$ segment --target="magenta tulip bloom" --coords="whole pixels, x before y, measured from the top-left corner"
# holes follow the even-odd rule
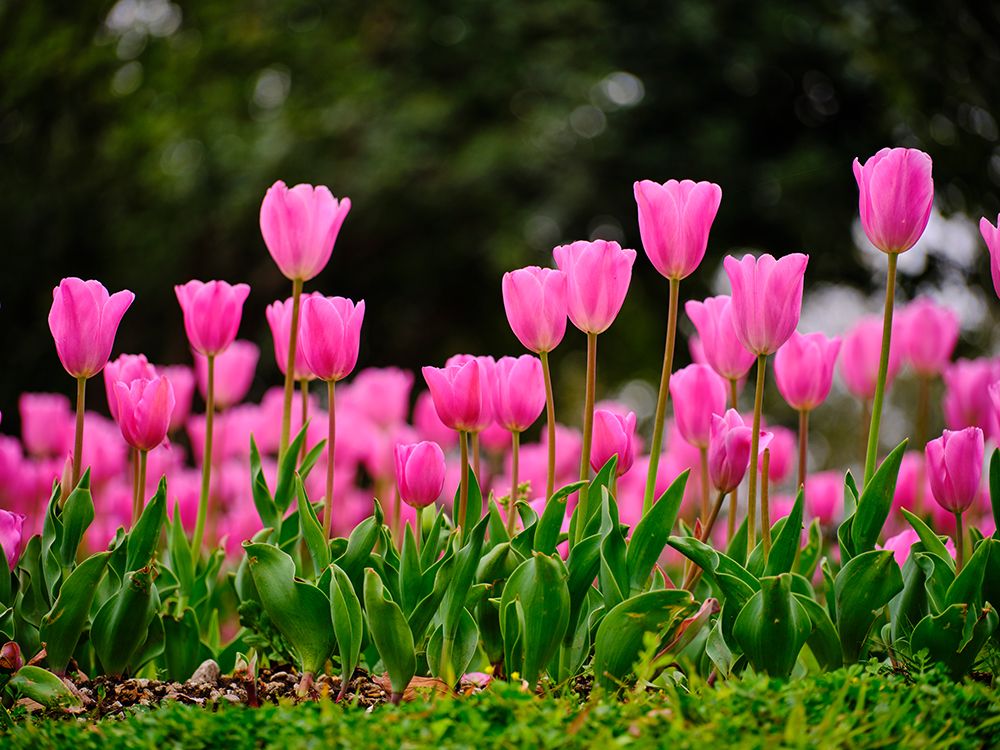
[[[61,394],[37,393],[22,393],[19,397],[18,404],[21,421],[21,433],[23,445],[30,456],[37,457],[46,457],[63,458],[72,447],[74,426],[72,412],[69,399]]]
[[[552,351],[564,338],[567,320],[567,288],[566,275],[560,270],[531,266],[503,274],[502,295],[508,321],[516,337],[528,349],[536,353]]]
[[[476,361],[480,368],[480,381],[481,397],[484,407],[477,425],[469,431],[476,433],[481,433],[494,423],[493,402],[496,362],[492,356],[477,356],[466,354],[456,354],[448,358],[445,363],[446,367],[457,365],[463,365],[470,361]]]
[[[779,391],[789,406],[799,411],[810,411],[825,401],[831,388],[834,368],[841,344],[839,337],[830,339],[821,333],[800,334],[795,331],[787,342],[778,349],[774,361],[776,382]]]
[[[721,188],[715,183],[670,180],[662,184],[647,180],[634,183],[634,194],[637,205],[640,234],[646,254],[657,271],[667,279],[682,279],[690,275],[702,261],[707,248],[708,235],[720,205],[722,194]]]
[[[734,327],[731,297],[724,295],[707,298],[703,301],[690,300],[685,303],[685,310],[698,332],[698,339],[704,361],[720,376],[728,380],[739,380],[745,376],[755,361],[755,356],[742,345]]]
[[[707,365],[692,364],[674,373],[670,381],[670,393],[674,406],[674,415],[677,428],[685,441],[700,448],[707,448],[710,443],[713,414],[722,414],[726,411],[727,396],[725,382]]]
[[[319,274],[327,265],[342,224],[351,207],[351,201],[346,197],[338,201],[327,187],[298,184],[290,189],[280,179],[269,188],[262,202],[260,213],[260,227],[266,246],[282,273],[289,279],[307,281]]]
[[[407,504],[415,508],[422,508],[432,504],[440,497],[446,477],[446,465],[444,453],[437,443],[426,441],[413,444],[397,444],[394,449],[395,475],[400,497]]]
[[[422,372],[431,394],[436,412],[443,423],[454,430],[466,432],[479,432],[492,421],[493,415],[489,385],[492,379],[489,370],[475,357],[461,363],[448,364],[443,368],[423,367]]]
[[[708,450],[708,465],[710,481],[718,492],[727,493],[737,488],[746,474],[750,461],[752,437],[752,427],[746,424],[740,414],[735,409],[730,409],[722,416],[712,414],[711,434]],[[770,441],[770,434],[762,431],[759,440],[759,451],[767,447]]]
[[[195,352],[207,356],[214,356],[223,351],[235,340],[241,320],[243,305],[249,294],[251,288],[245,284],[231,285],[224,281],[214,281],[204,282],[193,280],[183,285],[175,286],[175,292],[183,312],[185,328],[190,345]]]
[[[636,415],[630,411],[623,415],[607,409],[596,409],[594,413],[594,429],[590,463],[595,472],[599,471],[613,456],[617,456],[616,473],[618,477],[625,475],[634,462]]]
[[[902,357],[918,375],[925,377],[939,376],[947,366],[953,353],[959,336],[960,325],[958,315],[951,309],[937,304],[925,297],[920,297],[909,304],[900,311],[899,322],[900,345]]]
[[[272,334],[276,362],[281,373],[286,375],[293,305],[293,300],[289,298],[283,302],[279,300],[272,303],[265,310],[267,321]],[[302,342],[302,330],[300,326],[298,333],[298,342],[296,348],[294,366],[294,379],[298,381],[307,380],[313,380],[315,376],[311,371],[305,359]],[[323,296],[317,292],[312,295],[303,295],[303,300],[311,296]]]
[[[990,257],[990,268],[995,290],[998,296],[1000,296],[1000,229],[1000,215],[997,216],[996,225],[992,225],[986,218],[982,218],[980,222],[980,230],[988,249]]]
[[[0,543],[9,566],[10,570],[14,569],[27,541],[24,529],[25,515],[0,509]]]
[[[320,379],[326,381],[339,381],[352,372],[357,362],[360,340],[360,334],[365,308],[364,299],[355,304],[351,300],[340,297],[326,297],[313,295],[303,300],[301,312],[301,341],[306,361],[311,371]]]
[[[907,528],[895,536],[889,537],[881,548],[892,551],[896,562],[901,568],[910,556],[912,546],[920,541],[918,534],[911,528]],[[954,559],[956,551],[952,540],[948,539],[945,543],[946,549]]]
[[[943,408],[946,425],[953,431],[977,425],[989,434],[996,427],[994,412],[989,394],[989,388],[1000,376],[1000,366],[996,361],[988,359],[959,359],[945,370],[943,374],[945,389]]]
[[[166,377],[155,377],[151,380],[138,379],[126,384],[120,381],[114,385],[118,404],[118,424],[125,441],[134,448],[141,451],[150,451],[160,445],[166,437],[175,403],[172,385]]]
[[[149,363],[145,355],[122,354],[113,361],[109,361],[103,372],[108,407],[113,419],[117,420],[117,396],[115,390],[115,382],[123,382],[127,385],[137,379],[153,379],[157,374],[155,367]]]
[[[823,527],[832,528],[838,523],[842,516],[844,495],[844,479],[839,471],[825,471],[812,474],[806,478],[804,490],[804,498],[809,517],[818,519]]]
[[[173,388],[175,397],[175,406],[171,418],[169,431],[174,432],[184,426],[190,414],[195,386],[195,376],[191,368],[183,365],[170,365],[157,368],[159,372],[169,380]]]
[[[798,324],[802,301],[804,276],[809,256],[799,253],[794,253],[777,259],[767,253],[757,258],[748,254],[739,260],[731,256],[725,257],[724,266],[732,287],[732,318],[737,337],[746,349],[756,355],[768,355],[775,352],[791,336]]]
[[[932,162],[929,155],[916,149],[898,148],[883,148],[862,165],[856,158],[853,163],[854,174],[859,188],[859,211],[863,229],[871,243],[880,250],[889,254],[905,252],[917,242],[927,225],[932,208],[934,189],[932,177]]]
[[[359,372],[352,382],[350,388],[350,397],[352,402],[377,425],[383,428],[395,427],[406,422],[409,409],[410,395],[415,379],[412,372],[394,367],[385,368],[367,368]]]
[[[931,488],[934,498],[942,508],[954,513],[962,513],[972,505],[979,492],[984,460],[984,432],[975,426],[958,431],[945,430],[940,438],[928,442],[925,451]]]
[[[545,390],[541,364],[537,357],[530,355],[523,355],[519,357],[503,357],[498,360],[494,369],[492,401],[495,421],[509,432],[522,432],[530,427],[538,418],[545,405]]]
[[[555,248],[553,254],[559,269],[565,273],[567,282],[567,298],[569,318],[577,328],[586,333],[602,334],[611,325],[622,307],[629,285],[636,254],[634,250],[622,248],[617,242],[597,240],[592,242],[580,241]]]
[[[53,291],[53,302],[48,316],[49,328],[54,339],[59,359],[68,373],[77,378],[89,378],[101,371],[109,359],[118,327],[124,314],[134,300],[134,294],[126,290],[110,295],[107,290],[100,282],[93,280],[84,281],[76,277],[64,278]]]
[[[224,351],[215,357],[214,368],[214,395],[216,408],[223,409],[236,405],[245,398],[251,387],[260,355],[260,348],[250,341],[236,340]],[[199,390],[203,398],[207,398],[207,359],[195,352],[194,359]]]
[[[435,408],[432,395],[429,391],[423,391],[417,398],[413,413],[413,423],[421,439],[436,442],[446,450],[457,445],[457,436],[453,430],[442,422]]]
[[[796,433],[789,429],[781,426],[770,426],[769,430],[770,436],[768,448],[770,452],[768,478],[772,486],[782,483],[788,478],[792,470],[796,453]],[[763,466],[762,461],[758,466],[759,473],[763,476]],[[759,453],[762,459],[763,448],[759,448]]]
[[[883,323],[881,317],[865,316],[845,335],[839,360],[839,368],[846,386],[853,395],[864,401],[871,401],[875,395],[881,351]],[[891,339],[886,380],[886,388],[890,386],[903,363],[897,336]]]

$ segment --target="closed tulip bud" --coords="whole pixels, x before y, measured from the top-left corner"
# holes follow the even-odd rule
[[[414,376],[412,372],[393,367],[385,368],[367,368],[359,372],[352,382],[350,392],[353,403],[379,427],[386,428],[397,426],[406,422]]]
[[[685,441],[700,448],[709,447],[713,414],[723,414],[726,408],[727,395],[725,382],[707,365],[692,364],[674,373],[670,381],[670,393],[673,404],[676,427]]]
[[[195,385],[195,376],[191,368],[183,365],[159,366],[158,371],[169,380],[173,388],[175,397],[175,406],[171,417],[169,431],[174,432],[185,425],[191,410]]]
[[[431,394],[437,415],[444,424],[453,430],[475,432],[482,430],[492,421],[492,408],[489,387],[491,375],[477,359],[472,358],[462,363],[449,364],[443,368],[423,367],[422,372]]]
[[[662,184],[647,180],[634,183],[634,194],[637,205],[640,234],[646,254],[657,271],[668,279],[682,279],[690,275],[700,264],[706,252],[708,235],[720,205],[722,192],[718,184],[703,182],[669,180]]]
[[[973,504],[979,492],[984,460],[984,432],[975,426],[958,431],[945,430],[941,437],[927,443],[925,450],[928,472],[933,496],[941,507],[954,513],[964,512]]]
[[[400,497],[404,502],[415,508],[423,508],[435,502],[440,496],[443,489],[446,476],[446,465],[444,453],[437,443],[426,441],[413,444],[397,444],[394,449],[395,476]]]
[[[7,641],[0,649],[0,670],[8,672],[17,672],[24,664],[23,657],[20,648],[16,642],[12,641]]]
[[[251,387],[260,355],[260,349],[256,344],[243,340],[236,340],[225,350],[215,357],[214,372],[214,395],[216,408],[223,409],[236,405],[245,398]],[[207,398],[207,359],[195,352],[194,359],[199,390],[203,398]]]
[[[947,367],[958,340],[960,326],[957,314],[949,308],[938,305],[929,299],[921,297],[904,307],[899,316],[899,328],[902,357],[913,369],[917,374],[926,377],[939,375]]]
[[[262,202],[260,213],[261,232],[269,252],[283,274],[289,279],[307,281],[319,274],[327,265],[342,224],[351,207],[351,201],[346,197],[338,201],[327,187],[299,184],[289,189],[283,181],[277,181],[268,190]]]
[[[128,384],[137,379],[152,379],[157,375],[155,367],[149,363],[145,355],[122,354],[115,360],[109,361],[103,372],[108,407],[113,419],[117,420],[117,397],[115,393],[115,383],[122,382]]]
[[[842,517],[844,492],[844,481],[840,473],[836,471],[827,471],[811,474],[805,479],[804,498],[809,517],[819,520],[822,526],[832,529]]]
[[[846,386],[853,395],[868,402],[874,398],[877,382],[883,330],[883,321],[881,317],[865,316],[844,336],[839,363],[840,371]],[[888,389],[900,369],[902,362],[898,336],[893,336],[890,341],[890,348],[886,378],[886,388]]]
[[[943,402],[943,410],[946,424],[952,431],[974,426],[982,428],[986,432],[991,433],[997,424],[988,387],[1000,377],[1000,368],[995,361],[988,359],[959,359],[944,371],[943,376],[945,387]]]
[[[809,256],[799,253],[793,253],[777,259],[767,253],[757,258],[747,253],[741,260],[728,255],[723,262],[732,287],[732,318],[737,337],[746,349],[756,355],[770,355],[787,341],[798,325],[802,301],[804,276]]]
[[[281,373],[286,374],[293,304],[293,300],[290,298],[284,301],[279,300],[272,303],[265,310],[267,321],[272,334],[276,362]],[[305,359],[302,342],[302,330],[300,326],[298,333],[298,342],[296,347],[294,367],[294,379],[299,381],[304,380],[313,380],[315,376],[311,371]],[[302,296],[303,301],[309,296],[323,296],[317,293]]]
[[[173,389],[169,380],[161,376],[151,380],[137,379],[127,385],[119,381],[114,385],[118,403],[118,424],[125,441],[134,448],[141,451],[150,451],[160,445],[166,437],[175,403]]]
[[[325,381],[339,381],[351,373],[357,362],[360,343],[360,335],[365,309],[364,299],[355,304],[351,300],[340,297],[311,296],[303,300],[301,312],[301,342],[307,364],[316,377]]]
[[[214,281],[204,282],[193,280],[175,287],[175,292],[182,309],[186,333],[191,347],[196,353],[211,357],[222,352],[235,340],[241,320],[244,303],[249,295],[250,287],[244,284],[231,285],[224,281]]]
[[[586,333],[600,334],[610,326],[622,307],[630,283],[632,268],[636,255],[634,250],[622,248],[617,242],[601,240],[591,242],[579,241],[555,248],[553,254],[559,269],[567,275],[567,298],[569,318],[578,329]]]
[[[980,230],[988,249],[990,257],[990,267],[995,291],[1000,297],[1000,229],[1000,215],[997,216],[996,225],[992,225],[986,218],[982,218],[980,222]]]
[[[528,349],[537,353],[552,351],[563,340],[567,322],[567,286],[566,275],[560,270],[532,266],[505,273],[502,280],[502,296],[508,321],[516,337]]]
[[[107,290],[100,282],[93,280],[83,281],[77,277],[64,278],[53,291],[53,301],[48,318],[49,327],[54,340],[60,361],[69,374],[78,378],[89,378],[101,371],[109,359],[118,327],[124,314],[134,300],[134,294],[128,290],[109,295]]]
[[[26,518],[23,514],[15,513],[0,509],[0,543],[10,569],[14,569],[27,541],[24,531],[24,523]]]
[[[545,390],[540,359],[531,355],[523,355],[519,357],[502,357],[496,363],[494,373],[493,406],[495,422],[510,432],[521,432],[527,429],[536,421],[545,405]]]
[[[445,366],[461,365],[474,360],[479,364],[481,397],[484,406],[479,420],[470,431],[478,433],[484,431],[495,422],[493,410],[493,395],[495,378],[496,360],[491,356],[475,356],[467,354],[456,354],[446,360]]]
[[[630,411],[623,415],[607,409],[596,409],[594,413],[594,427],[590,463],[595,472],[600,470],[613,456],[617,456],[616,473],[618,477],[625,475],[634,462],[636,415]]]
[[[722,416],[712,414],[711,431],[708,452],[708,464],[710,481],[718,492],[727,493],[739,486],[747,472],[749,465],[752,443],[752,427],[746,424],[740,414],[735,409],[730,409]],[[766,448],[770,441],[770,433],[761,431],[759,439],[759,450]]]
[[[841,345],[840,339],[835,337],[831,339],[820,333],[801,334],[795,331],[785,344],[778,349],[774,362],[777,387],[785,401],[794,409],[801,411],[812,410],[825,401],[831,388],[834,368]]]
[[[709,365],[720,376],[728,380],[739,380],[745,376],[755,361],[754,355],[744,347],[737,336],[733,321],[731,297],[724,295],[707,298],[703,301],[689,300],[685,305],[685,310],[698,332],[698,340],[704,363]]]
[[[37,393],[22,393],[18,401],[21,424],[22,441],[27,452],[34,457],[63,457],[71,448],[73,439],[74,419],[69,399],[61,394]]]
[[[927,225],[930,216],[933,200],[932,162],[930,156],[916,149],[900,148],[883,148],[862,165],[857,158],[853,163],[854,174],[859,188],[859,210],[862,227],[870,242],[883,252],[891,254],[905,252],[917,242]]]

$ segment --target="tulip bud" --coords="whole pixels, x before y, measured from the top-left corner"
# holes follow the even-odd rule
[[[809,256],[799,253],[794,253],[777,259],[767,253],[757,258],[748,254],[739,260],[731,256],[725,257],[724,266],[732,287],[732,318],[737,337],[746,349],[756,355],[768,355],[775,352],[794,332],[800,318],[804,277]]]
[[[213,356],[222,352],[235,340],[241,320],[244,303],[251,288],[245,284],[231,285],[224,281],[214,281],[204,282],[193,280],[183,285],[175,286],[175,292],[183,313],[185,328],[190,345],[195,352],[207,356]]]
[[[754,355],[741,344],[733,324],[731,297],[723,295],[707,298],[703,301],[689,300],[685,305],[685,310],[698,332],[697,340],[700,345],[700,351],[705,363],[709,365],[719,376],[729,380],[739,380],[745,376],[755,361]]]
[[[529,428],[538,418],[545,405],[545,389],[540,359],[531,355],[523,355],[519,357],[503,357],[498,360],[494,371],[493,408],[496,422],[505,429],[511,432],[521,432]]]
[[[990,268],[995,290],[998,296],[1000,296],[1000,228],[1000,215],[998,215],[996,222],[996,226],[992,225],[986,218],[982,218],[980,222],[980,230],[988,249],[990,257]]]
[[[284,301],[279,300],[272,303],[265,310],[267,321],[272,334],[276,362],[282,375],[286,373],[293,306],[293,300],[290,298]],[[314,379],[314,375],[309,368],[303,352],[302,337],[302,331],[301,326],[298,331],[298,342],[296,347],[294,367],[294,379],[298,381]],[[303,295],[303,301],[306,297],[314,295]]]
[[[987,433],[992,433],[996,426],[996,413],[992,406],[988,387],[1000,377],[1000,367],[995,361],[987,359],[959,359],[943,372],[945,391],[942,406],[947,427],[954,430],[975,426],[982,428]]]
[[[490,379],[489,373],[479,361],[473,358],[461,364],[450,364],[443,368],[423,367],[422,372],[431,394],[437,415],[444,424],[453,430],[475,432],[482,430],[492,421],[492,411],[488,386]]]
[[[725,413],[727,397],[725,382],[707,365],[692,364],[674,373],[670,381],[670,393],[674,408],[675,425],[685,441],[700,448],[709,447],[713,415]]]
[[[301,314],[301,340],[304,356],[311,371],[320,379],[326,381],[339,381],[351,373],[357,363],[365,306],[364,299],[355,304],[351,300],[340,297],[326,297],[313,295],[303,300]]]
[[[555,248],[553,254],[559,269],[567,275],[567,301],[569,318],[578,329],[586,333],[602,334],[611,325],[622,307],[631,279],[632,268],[636,255],[634,250],[624,249],[616,242],[597,240],[592,242],[580,241]]]
[[[711,434],[708,450],[708,464],[710,481],[718,492],[727,493],[739,486],[748,470],[752,444],[752,427],[745,424],[739,413],[735,409],[730,409],[722,416],[712,414]],[[759,441],[759,450],[763,451],[768,445],[771,438],[770,433],[761,431]]]
[[[163,442],[167,433],[175,402],[172,385],[166,377],[160,376],[151,380],[137,379],[127,385],[120,381],[115,384],[118,406],[118,422],[123,437],[129,445],[141,451],[151,451]]]
[[[916,149],[898,148],[883,148],[862,165],[856,158],[853,163],[854,174],[859,188],[859,210],[862,227],[870,242],[881,251],[889,254],[905,252],[917,242],[927,225],[932,208],[934,188],[931,174],[932,164],[930,156]]]
[[[975,426],[958,431],[945,430],[940,438],[928,442],[925,451],[931,488],[936,501],[943,508],[954,513],[964,512],[973,504],[979,492],[984,460],[984,432]]]
[[[61,394],[35,393],[21,393],[18,403],[21,425],[22,441],[27,452],[34,457],[62,457],[72,448],[74,424],[74,418],[69,399]]]
[[[25,515],[0,509],[0,543],[10,569],[13,570],[28,540],[24,537],[24,529]]]
[[[777,387],[786,402],[794,409],[801,411],[812,410],[825,401],[831,388],[834,368],[841,343],[837,337],[830,339],[820,333],[800,334],[795,332],[777,351],[774,364]]]
[[[938,305],[929,299],[921,297],[915,300],[901,310],[899,316],[899,330],[901,341],[901,353],[904,360],[909,363],[915,372],[924,377],[938,376],[947,367],[957,342],[959,334],[959,319],[954,311],[946,307]]]
[[[394,449],[395,476],[401,499],[413,508],[423,508],[435,502],[441,495],[446,475],[446,464],[444,454],[440,446],[433,442],[424,441],[414,444],[397,444]]]
[[[528,349],[537,353],[552,351],[564,338],[567,320],[567,286],[566,275],[560,270],[532,266],[505,273],[502,280],[502,293],[505,311],[511,328],[520,342]]]
[[[13,641],[7,641],[0,649],[0,670],[10,672],[17,672],[24,664],[24,660],[19,645]]]
[[[108,407],[113,419],[117,419],[117,398],[115,392],[115,383],[120,381],[128,384],[137,379],[152,379],[157,374],[154,366],[149,363],[145,355],[122,354],[113,361],[109,361],[103,372]]]
[[[647,180],[634,183],[634,194],[637,205],[640,234],[646,254],[657,271],[667,279],[684,279],[698,267],[706,252],[708,235],[720,205],[722,193],[721,188],[714,183],[670,180],[662,184]]]
[[[618,477],[625,475],[634,462],[636,415],[630,411],[623,415],[607,409],[596,409],[594,413],[594,422],[593,439],[590,458],[590,463],[595,472],[599,471],[613,456],[617,456],[616,473]]]
[[[134,299],[134,294],[126,290],[110,295],[105,287],[96,280],[84,281],[76,277],[64,278],[53,291],[53,301],[48,318],[49,325],[61,363],[69,374],[78,378],[89,378],[101,371],[108,361],[120,321]]]

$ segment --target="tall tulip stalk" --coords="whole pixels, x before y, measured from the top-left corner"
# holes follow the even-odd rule
[[[897,262],[899,254],[911,248],[921,236],[929,220],[933,201],[932,161],[923,151],[904,148],[883,148],[862,165],[856,158],[852,166],[859,190],[859,210],[862,227],[870,242],[888,256],[886,287],[880,360],[867,443],[864,474],[864,486],[874,475],[877,460],[880,426],[890,352]]]

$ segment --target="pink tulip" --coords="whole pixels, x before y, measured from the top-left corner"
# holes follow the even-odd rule
[[[992,225],[986,218],[982,218],[980,222],[980,230],[988,249],[990,257],[990,267],[995,291],[1000,297],[1000,229],[1000,215],[998,215],[996,222],[996,226]]]
[[[127,385],[137,379],[145,379],[149,380],[155,377],[157,373],[155,367],[149,363],[145,355],[122,354],[115,360],[109,361],[103,372],[108,407],[113,419],[117,420],[117,396],[115,390],[115,384],[120,381]]]
[[[883,321],[881,317],[864,316],[844,338],[839,363],[841,375],[849,391],[858,398],[867,401],[873,400],[876,388],[882,341]],[[890,386],[902,364],[901,352],[898,343],[900,336],[895,336],[890,339],[890,348],[886,381],[886,389]]]
[[[919,542],[919,535],[911,528],[907,528],[894,536],[888,538],[880,548],[893,551],[895,561],[901,568],[909,557],[913,545]],[[954,559],[955,551],[954,543],[949,537],[945,544],[946,549]]]
[[[279,300],[272,303],[265,310],[267,321],[272,334],[276,362],[280,371],[284,376],[287,368],[288,354],[293,306],[293,300],[290,298],[284,301]],[[302,341],[302,331],[301,326],[298,331],[298,342],[296,347],[294,367],[294,379],[298,381],[314,379],[314,375],[309,368],[304,355]],[[323,296],[317,292],[310,295],[303,295],[303,301],[310,296]]]
[[[670,180],[662,184],[647,180],[634,183],[634,194],[637,205],[640,234],[646,254],[658,272],[668,279],[682,279],[690,275],[700,264],[706,252],[709,231],[716,216],[722,197],[721,188],[715,183]]]
[[[440,497],[445,482],[446,464],[443,451],[436,443],[426,441],[413,444],[396,444],[394,451],[396,481],[400,496],[403,501],[414,508],[422,508],[432,504]]]
[[[600,334],[609,328],[622,306],[630,283],[632,268],[636,255],[634,250],[622,248],[617,242],[601,240],[591,242],[579,241],[555,248],[553,252],[558,268],[566,274],[568,313],[570,319],[577,328],[586,333]]]
[[[18,513],[14,513],[0,509],[0,543],[9,566],[10,570],[14,569],[27,541],[24,529],[25,515]]]
[[[255,344],[244,340],[236,340],[226,350],[215,356],[214,369],[214,395],[216,408],[225,409],[241,402],[246,396],[252,384],[261,349]],[[208,372],[207,359],[195,352],[194,359],[199,390],[203,398],[207,398],[207,378]]]
[[[84,444],[82,452],[82,465],[91,467],[92,484],[97,485],[121,475],[126,469],[127,447],[121,438],[119,427],[115,422],[95,412],[87,411],[85,415],[85,429],[89,438]]]
[[[170,424],[169,431],[174,432],[182,428],[190,415],[195,385],[195,376],[191,368],[183,365],[158,366],[158,371],[170,381],[175,393],[175,405]]]
[[[841,346],[840,338],[829,339],[821,333],[800,334],[795,331],[787,342],[778,349],[775,358],[775,374],[778,390],[789,405],[799,411],[809,411],[820,405],[828,396],[832,383],[834,366]]]
[[[367,368],[359,372],[352,382],[350,388],[350,397],[360,410],[381,428],[393,427],[406,422],[414,379],[413,372],[393,367],[385,368]]]
[[[560,270],[531,266],[503,274],[502,295],[508,321],[516,337],[528,349],[537,353],[552,351],[564,338],[567,320],[567,276]]]
[[[777,260],[767,253],[757,258],[748,254],[739,260],[731,256],[725,257],[724,266],[732,287],[732,318],[737,337],[746,349],[756,355],[770,355],[787,341],[797,326],[801,310],[804,276],[809,256],[794,252]]]
[[[900,311],[899,320],[899,331],[902,357],[913,369],[916,373],[924,377],[938,376],[947,367],[958,340],[960,326],[958,317],[954,311],[946,307],[938,305],[928,298],[922,297],[913,301]]]
[[[100,282],[93,280],[83,281],[77,277],[64,278],[53,291],[53,301],[48,318],[49,325],[61,363],[68,373],[77,378],[89,378],[101,371],[108,361],[120,321],[134,299],[134,294],[126,290],[110,295],[107,290]]]
[[[674,373],[670,381],[670,393],[674,406],[674,414],[677,428],[685,441],[700,448],[708,448],[710,441],[713,415],[725,414],[727,399],[726,384],[709,366],[692,364]]]
[[[739,380],[745,376],[755,361],[754,355],[741,344],[733,324],[733,314],[731,298],[725,295],[707,298],[703,301],[689,300],[685,305],[685,310],[698,332],[698,338],[704,360],[719,376],[728,380]]]
[[[72,448],[74,421],[69,399],[61,394],[37,393],[22,393],[19,398],[19,410],[21,421],[21,431],[23,444],[29,454],[36,457],[63,457]]]
[[[118,403],[118,423],[123,437],[129,445],[141,451],[151,451],[163,442],[167,433],[175,402],[172,386],[166,377],[155,377],[151,380],[138,379],[126,384],[120,381],[115,384],[115,391]]]
[[[444,368],[422,367],[422,373],[429,388],[437,415],[444,424],[453,430],[475,432],[482,430],[493,420],[488,385],[484,386],[490,382],[490,374],[479,361],[473,358],[461,364],[446,365]]]
[[[413,421],[421,439],[436,442],[446,449],[453,447],[457,444],[457,436],[453,430],[442,422],[435,408],[432,395],[429,391],[423,391],[418,397],[414,408]]]
[[[780,484],[790,476],[797,453],[797,434],[790,429],[780,426],[772,426],[767,428],[771,436],[768,446],[770,453],[768,478],[772,486]],[[762,462],[758,467],[758,471],[763,472]],[[760,448],[761,454],[764,448]]]
[[[751,451],[752,427],[746,424],[740,414],[735,409],[730,409],[722,416],[713,413],[708,455],[709,480],[718,492],[727,493],[738,487],[747,472]],[[760,451],[770,443],[770,434],[762,431],[759,439]]]
[[[306,361],[310,369],[319,379],[327,381],[339,381],[351,373],[357,362],[360,340],[360,334],[365,308],[364,299],[355,304],[351,300],[340,297],[311,296],[303,300],[301,312],[301,341]]]
[[[282,273],[289,279],[307,281],[319,274],[327,265],[342,224],[351,207],[351,201],[346,197],[338,201],[327,187],[298,184],[290,189],[280,179],[269,188],[262,202],[260,213],[260,227],[267,248]]]
[[[927,225],[931,211],[934,193],[931,158],[925,153],[916,149],[896,148],[883,148],[862,165],[856,158],[853,163],[854,174],[859,188],[859,210],[862,226],[870,242],[881,251],[892,254],[906,251],[917,242]]]
[[[605,409],[596,409],[594,413],[594,429],[590,463],[595,472],[599,471],[613,456],[617,456],[616,472],[618,477],[625,475],[632,466],[634,459],[636,415],[631,411],[624,415]]]
[[[485,407],[477,425],[471,432],[478,433],[482,432],[495,422],[493,410],[493,394],[495,378],[496,360],[490,356],[475,356],[467,354],[454,354],[446,360],[445,366],[462,365],[474,360],[478,362],[481,374],[480,380],[481,398]]]
[[[582,454],[582,433],[577,429],[558,424],[556,424],[556,457],[555,474],[557,481],[557,485],[563,485],[574,481],[577,477]],[[540,437],[540,444],[547,449],[548,445],[548,434],[544,431]]]
[[[991,434],[996,427],[996,416],[989,393],[989,386],[1000,377],[1000,367],[995,360],[984,359],[959,359],[945,370],[943,374],[945,389],[943,408],[946,425],[953,430],[976,426]]]
[[[841,473],[837,471],[825,471],[811,474],[806,478],[804,492],[805,505],[809,516],[819,520],[822,526],[832,529],[839,521],[843,513],[844,482]]]
[[[511,432],[499,423],[495,421],[479,433],[479,438],[481,446],[485,450],[500,454],[502,454],[511,448]]]
[[[231,285],[224,281],[214,281],[204,282],[193,280],[174,288],[183,313],[185,328],[190,345],[195,352],[207,356],[213,356],[222,352],[235,340],[241,321],[243,305],[249,294],[251,288],[245,284]]]
[[[935,499],[941,507],[954,513],[964,512],[973,504],[979,491],[984,459],[984,432],[975,426],[958,431],[945,430],[940,438],[928,442],[925,451],[931,488]]]
[[[896,510],[903,508],[916,513],[918,509],[917,498],[918,494],[923,498],[929,497],[932,493],[929,482],[929,478],[923,466],[925,460],[923,451],[910,450],[906,452],[902,459],[892,503],[892,507]],[[898,519],[903,522],[903,517],[899,514]],[[923,487],[918,483],[923,482]]]
[[[494,370],[492,401],[496,422],[509,432],[522,432],[530,427],[538,418],[545,405],[545,390],[540,359],[531,355],[523,355],[519,357],[503,357],[498,360]]]

